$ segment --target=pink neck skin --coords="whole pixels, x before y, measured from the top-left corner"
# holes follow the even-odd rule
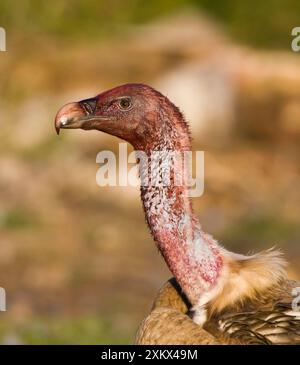
[[[193,306],[197,303],[201,295],[213,289],[217,282],[223,266],[223,261],[219,246],[212,238],[201,230],[200,224],[193,212],[191,200],[188,195],[188,187],[186,183],[187,171],[182,170],[184,177],[182,186],[177,186],[173,183],[167,187],[162,184],[155,186],[141,186],[141,196],[147,221],[154,239],[170,270],[189,299]],[[144,149],[149,157],[153,150],[182,152],[190,150],[190,140],[187,126],[181,115],[174,124],[174,115],[171,123],[166,122],[166,115],[164,115],[162,127],[155,139],[155,146],[151,145],[151,149],[146,147]],[[156,159],[152,166],[152,171],[158,171],[161,166],[168,165],[167,159]],[[158,181],[162,181],[164,174],[161,167]],[[148,171],[141,166],[140,171],[141,177]]]

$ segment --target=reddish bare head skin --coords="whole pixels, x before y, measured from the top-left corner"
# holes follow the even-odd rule
[[[131,143],[136,150],[145,151],[149,157],[154,150],[183,152],[191,150],[191,144],[188,126],[178,108],[164,96],[149,86],[141,84],[126,84],[104,92],[92,98],[65,105],[58,113],[55,119],[55,127],[58,134],[61,128],[70,129],[74,128],[89,129],[95,129],[119,137]],[[211,237],[203,232],[198,220],[194,215],[187,185],[152,186],[141,186],[141,196],[147,222],[155,241],[171,271],[188,297],[192,304],[196,304],[203,293],[207,293],[215,287],[221,274],[224,264],[220,247]],[[153,166],[158,169],[160,161],[156,161]]]
[[[136,149],[143,150],[152,149],[163,136],[174,128],[181,132],[181,136],[172,141],[175,147],[179,140],[186,145],[186,149],[190,150],[190,141],[187,124],[182,120],[182,116],[178,109],[165,97],[157,91],[150,87],[142,84],[126,84],[104,92],[94,97],[77,102],[69,103],[62,107],[57,114],[55,120],[55,128],[58,133],[62,128],[69,129],[77,128],[86,129],[95,129],[116,136],[125,140],[132,144]],[[67,117],[69,123],[65,123]]]

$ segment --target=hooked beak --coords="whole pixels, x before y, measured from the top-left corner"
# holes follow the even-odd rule
[[[111,119],[107,117],[94,115],[95,107],[96,102],[95,99],[88,99],[79,102],[75,102],[69,103],[63,106],[58,112],[55,118],[55,128],[58,135],[61,129],[92,129],[94,121],[106,120]]]
[[[55,128],[58,135],[59,133],[61,128],[81,128],[82,122],[82,118],[87,115],[86,114],[80,104],[76,102],[72,103],[69,103],[63,106],[58,112],[55,119]]]

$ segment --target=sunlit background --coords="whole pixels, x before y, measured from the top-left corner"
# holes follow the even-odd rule
[[[229,249],[244,253],[253,252],[273,246],[281,247],[291,263],[290,276],[297,278],[300,260],[300,163],[299,159],[300,119],[300,53],[291,51],[292,29],[300,24],[300,1],[250,1],[135,0],[43,1],[23,0],[16,2],[0,0],[0,25],[7,30],[7,52],[0,52],[0,284],[7,291],[7,312],[0,312],[0,343],[43,344],[63,344],[132,343],[139,323],[149,310],[158,289],[170,275],[146,227],[137,188],[100,188],[96,183],[96,154],[103,149],[118,150],[118,139],[96,132],[68,131],[57,137],[53,125],[55,113],[64,103],[92,96],[108,88],[127,82],[143,82],[158,88],[180,107],[191,124],[194,150],[205,150],[205,194],[194,200],[195,210],[200,217],[204,228]]]

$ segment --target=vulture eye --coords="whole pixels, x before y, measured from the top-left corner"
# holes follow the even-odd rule
[[[132,105],[131,100],[130,98],[123,98],[119,100],[119,107],[123,110],[128,110],[131,106]]]

